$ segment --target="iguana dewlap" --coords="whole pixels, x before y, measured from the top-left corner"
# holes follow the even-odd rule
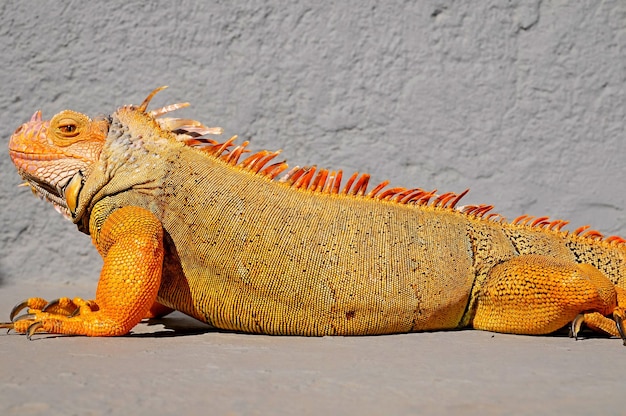
[[[462,194],[437,194],[419,189],[386,188],[386,182],[367,192],[368,176],[355,174],[346,180],[341,172],[309,167],[288,169],[286,162],[272,162],[279,152],[262,151],[244,158],[247,142],[236,146],[233,138],[221,144],[207,137],[222,132],[193,120],[161,117],[188,104],[176,104],[148,112],[147,107],[156,90],[139,106],[123,106],[108,117],[92,119],[80,113],[64,111],[45,122],[39,112],[14,132],[9,145],[11,158],[28,185],[89,235],[104,260],[95,300],[61,298],[50,303],[35,297],[16,305],[4,327],[29,334],[40,332],[107,336],[127,334],[142,318],[178,310],[218,328],[257,333],[301,335],[364,335],[467,327],[519,334],[547,334],[570,323],[575,336],[583,325],[625,339],[622,327],[626,297],[626,240],[581,228],[573,232],[562,231],[565,221],[523,216],[510,223],[492,213],[489,205],[458,207]],[[26,307],[29,313],[15,318],[17,313]]]

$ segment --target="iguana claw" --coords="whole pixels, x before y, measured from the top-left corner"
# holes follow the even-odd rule
[[[617,328],[617,329],[623,342],[623,345],[626,346],[626,335],[624,329],[623,319],[621,315],[621,314],[616,311],[614,311],[613,316],[613,320],[614,318]]]
[[[578,332],[579,334],[581,328],[584,321],[584,315],[579,313],[571,323],[569,333],[569,337],[571,338],[575,338],[575,340],[578,340]]]
[[[39,328],[43,327],[43,323],[41,322],[35,322],[29,326],[26,332],[26,336],[28,340],[32,340],[32,336],[36,333]]]
[[[600,329],[610,334],[617,335],[622,339],[624,347],[626,344],[626,332],[624,328],[623,317],[621,313],[616,310],[613,313],[613,320],[615,324],[617,331],[613,330],[606,326]],[[581,313],[576,316],[570,325],[569,336],[574,338],[578,341],[578,335],[581,329],[583,323],[585,323],[587,318]],[[598,322],[593,323],[588,321],[587,325],[593,330],[598,323]],[[606,320],[609,322],[611,320]]]
[[[32,320],[36,318],[36,315],[34,314],[24,314],[19,316],[18,316],[11,321],[14,323],[23,320]]]
[[[65,297],[63,302],[61,298],[57,298],[50,301],[41,309],[41,312],[50,312],[54,313],[56,312],[49,310],[57,307],[60,309],[67,308],[68,304],[74,302]],[[77,305],[72,305],[76,307],[71,312],[65,315],[68,317],[72,317],[76,316],[80,314],[80,307]],[[85,302],[85,304],[89,304],[89,302]],[[63,303],[66,303],[65,306]]]
[[[24,300],[13,307],[10,313],[9,320],[14,321],[15,316],[23,309],[28,307],[28,300]]]
[[[30,298],[22,301],[14,306],[10,313],[10,319],[13,323],[15,320],[15,316],[21,311],[26,308],[40,310],[45,307],[48,302],[41,298]]]

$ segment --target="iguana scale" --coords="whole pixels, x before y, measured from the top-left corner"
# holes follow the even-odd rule
[[[39,111],[12,135],[9,146],[11,159],[32,190],[50,202],[90,237],[104,260],[95,300],[61,298],[49,303],[38,297],[19,303],[11,313],[11,322],[1,325],[32,336],[36,332],[109,336],[127,334],[143,317],[161,316],[175,309],[218,328],[256,333],[296,335],[368,335],[467,327],[519,334],[548,334],[570,323],[575,336],[582,326],[626,339],[622,325],[626,302],[626,240],[583,228],[571,232],[562,230],[567,221],[522,216],[511,222],[492,212],[492,205],[458,206],[463,193],[436,194],[419,189],[387,188],[387,181],[367,192],[369,175],[354,174],[344,182],[342,172],[309,167],[289,169],[285,162],[272,163],[279,152],[261,151],[244,158],[248,142],[236,146],[235,137],[222,143],[210,138],[222,131],[193,120],[162,117],[188,103],[180,103],[150,111],[146,107],[160,88],[152,92],[140,106],[123,106],[109,116],[93,119],[72,111],[64,111],[44,122]],[[15,317],[25,307],[29,313]]]

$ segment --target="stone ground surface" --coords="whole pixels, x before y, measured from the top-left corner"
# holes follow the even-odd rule
[[[514,414],[620,415],[626,412],[623,402],[626,347],[618,339],[592,338],[575,341],[564,335],[540,337],[506,335],[472,330],[368,337],[274,337],[213,331],[199,322],[179,313],[149,324],[142,323],[128,336],[116,338],[97,338],[38,335],[31,341],[17,334],[0,335],[0,415],[146,415],[169,414],[253,415],[336,414],[383,415],[434,414],[495,415]],[[89,295],[93,290],[72,285],[44,286],[11,285],[0,288],[1,314],[6,320],[11,305],[24,298],[36,294],[52,298],[65,295]]]

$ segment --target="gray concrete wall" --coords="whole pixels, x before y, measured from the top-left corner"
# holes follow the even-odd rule
[[[524,213],[570,219],[574,227],[588,223],[606,233],[626,235],[625,186],[626,2],[621,0],[593,1],[384,1],[316,2],[314,6],[275,1],[163,2],[14,1],[0,2],[0,136],[4,150],[11,132],[40,108],[47,118],[66,107],[94,115],[112,112],[120,104],[140,103],[152,88],[166,84],[171,88],[157,96],[156,105],[186,100],[194,105],[183,114],[226,128],[227,133],[253,140],[253,148],[281,149],[292,164],[311,164],[373,173],[374,180],[389,179],[399,186],[416,186],[443,191],[472,190],[465,203],[490,203],[509,218]],[[6,283],[22,281],[96,281],[101,262],[88,237],[78,233],[74,226],[22,187],[5,150],[0,153],[0,279]]]

